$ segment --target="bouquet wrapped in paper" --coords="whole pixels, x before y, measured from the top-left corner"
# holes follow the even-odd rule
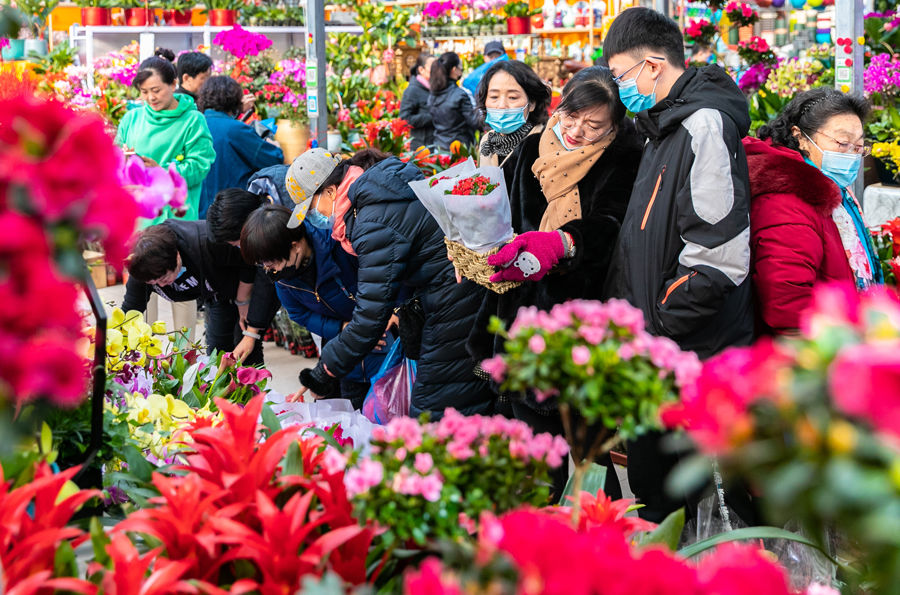
[[[449,256],[459,274],[498,293],[502,293],[519,284],[512,282],[493,283],[489,280],[495,268],[487,264],[487,258],[514,237],[508,196],[502,169],[498,167],[485,167],[477,168],[471,158],[430,178],[413,182],[409,184],[421,202],[434,218],[444,233]]]

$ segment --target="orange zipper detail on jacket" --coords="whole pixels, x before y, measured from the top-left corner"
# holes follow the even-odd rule
[[[658,176],[656,183],[649,202],[644,214],[640,228],[643,231],[645,227],[659,190],[661,184],[662,176],[666,169],[666,166],[664,165]]]
[[[663,300],[662,299],[661,305],[665,304],[668,298],[673,292],[677,288],[683,284],[698,273],[693,272],[683,276],[670,285]]]

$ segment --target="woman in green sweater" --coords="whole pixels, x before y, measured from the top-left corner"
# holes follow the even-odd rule
[[[198,209],[202,184],[216,156],[211,135],[203,115],[197,110],[193,99],[189,95],[176,94],[176,71],[171,61],[165,58],[165,50],[157,50],[156,55],[143,61],[133,81],[134,87],[138,89],[144,105],[128,112],[120,122],[115,142],[127,151],[133,151],[142,158],[148,167],[168,167],[172,162],[186,182],[188,190],[186,219],[194,220],[198,219]],[[170,216],[172,212],[167,208],[166,212],[147,224],[160,222]]]

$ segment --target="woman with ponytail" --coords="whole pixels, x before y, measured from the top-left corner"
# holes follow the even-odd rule
[[[124,148],[126,152],[133,152],[140,156],[148,167],[167,167],[172,163],[185,180],[188,188],[187,209],[184,219],[197,220],[202,183],[216,157],[212,137],[203,114],[196,109],[195,102],[188,94],[176,94],[176,70],[172,63],[175,55],[169,50],[159,48],[155,55],[142,62],[132,84],[139,92],[144,105],[127,112],[118,127],[116,143]],[[149,223],[156,223],[172,216],[171,210],[167,208],[163,214]]]
[[[481,130],[483,126],[483,116],[474,108],[474,100],[470,93],[459,86],[458,82],[462,74],[461,61],[456,53],[448,52],[441,55],[431,66],[430,87],[430,96],[428,100],[428,107],[435,129],[435,144],[442,149],[448,149],[455,140],[467,146],[475,143],[475,130]]]
[[[427,105],[430,94],[430,69],[436,58],[426,52],[421,52],[418,57],[410,72],[409,84],[402,97],[399,116],[412,127],[410,148],[414,151],[420,147],[434,145],[434,125]]]
[[[798,332],[802,312],[811,304],[814,284],[832,281],[852,282],[860,289],[882,282],[881,268],[852,188],[860,168],[860,161],[870,150],[864,142],[863,124],[870,108],[865,99],[828,88],[816,88],[800,94],[791,101],[774,121],[758,130],[758,139],[748,137],[743,140],[749,168],[751,197],[750,220],[751,273],[756,304],[757,332],[761,334],[788,334]]]

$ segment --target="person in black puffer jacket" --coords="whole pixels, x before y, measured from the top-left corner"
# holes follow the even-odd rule
[[[485,291],[470,281],[457,283],[452,263],[448,260],[441,230],[407,183],[424,178],[417,167],[375,150],[363,150],[343,162],[327,164],[312,149],[294,161],[287,177],[287,187],[299,204],[311,198],[305,221],[315,226],[333,227],[333,236],[349,252],[358,256],[359,266],[356,305],[351,320],[340,333],[323,348],[320,363],[313,369],[302,370],[299,378],[304,387],[299,393],[329,394],[338,378],[343,377],[376,346],[389,325],[399,296],[405,289],[420,300],[424,314],[420,355],[410,409],[410,417],[429,410],[433,419],[439,419],[446,407],[452,407],[467,415],[492,413],[494,400],[489,385],[474,375],[475,364],[467,353],[465,344]]]
[[[428,100],[428,106],[435,129],[435,143],[439,148],[447,150],[453,142],[458,140],[465,145],[472,145],[475,141],[475,131],[483,129],[483,116],[474,108],[474,98],[464,89],[457,84],[462,73],[460,57],[451,51],[441,55],[433,64],[431,68],[430,87],[431,95]]]
[[[410,149],[414,151],[423,146],[434,146],[434,127],[427,103],[430,96],[430,70],[432,65],[436,60],[432,55],[423,51],[418,57],[410,73],[409,84],[402,97],[399,117],[409,123],[412,128]]]

